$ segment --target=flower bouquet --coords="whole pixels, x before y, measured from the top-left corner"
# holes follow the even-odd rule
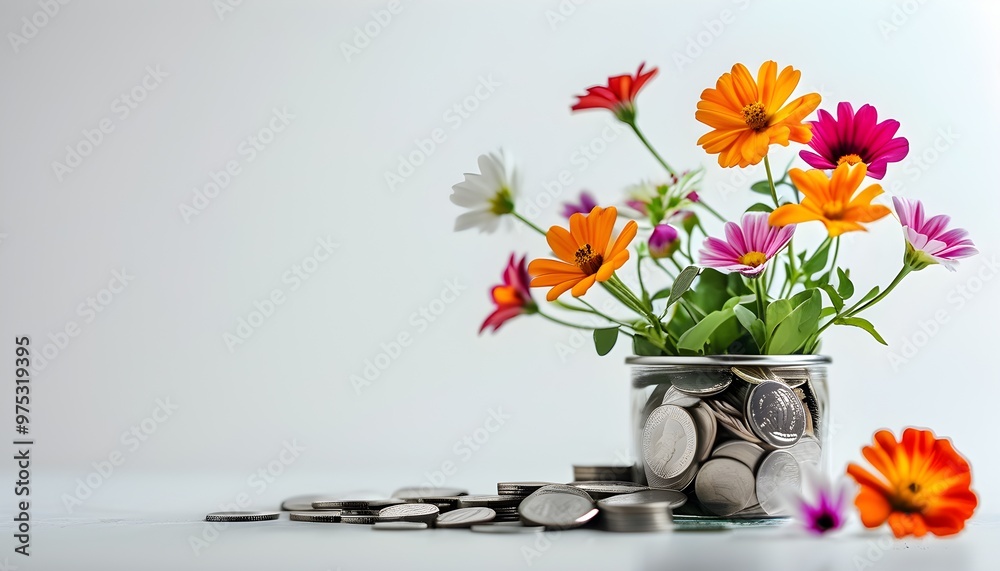
[[[905,277],[934,264],[953,270],[957,260],[977,253],[965,230],[950,229],[947,215],[928,216],[921,201],[896,196],[886,203],[879,180],[909,152],[907,139],[897,136],[898,121],[880,120],[873,105],[837,104],[836,115],[820,109],[814,121],[805,120],[820,106],[821,96],[813,92],[793,98],[801,72],[768,60],[754,76],[740,63],[702,93],[694,118],[711,128],[697,142],[725,168],[764,164],[766,179],[750,184],[746,194],[748,207],[738,220],[725,221],[700,188],[702,169],[675,170],[639,129],[636,97],[658,71],[641,65],[635,75],[618,75],[580,95],[571,110],[605,109],[630,128],[663,169],[663,180],[632,185],[620,206],[603,206],[588,192],[564,207],[567,221],[544,230],[518,210],[521,175],[504,151],[479,156],[479,171],[453,187],[452,202],[470,210],[457,218],[456,230],[496,231],[503,219],[515,219],[544,236],[552,255],[531,259],[511,253],[501,280],[490,292],[495,308],[479,329],[495,331],[517,316],[532,314],[564,326],[592,331],[597,354],[607,355],[622,335],[631,339],[633,444],[636,456],[633,474],[635,482],[685,493],[678,517],[747,519],[788,515],[797,510],[789,498],[801,493],[803,478],[829,459],[822,451],[828,440],[826,357],[816,356],[823,334],[834,325],[859,328],[884,345],[885,341],[863,314],[888,296]],[[850,268],[840,266],[841,237],[894,214],[903,234],[900,270],[890,284],[856,292]],[[771,145],[806,145],[798,154],[809,170],[792,166],[775,173],[768,157]],[[823,531],[840,525],[841,518],[828,515],[842,500],[819,502],[810,529]],[[938,531],[958,530],[971,513],[966,479],[956,489],[965,503]],[[858,497],[866,526],[886,521],[875,496]],[[795,243],[797,226],[822,222],[827,235],[813,244]],[[851,476],[880,491],[876,479],[854,467]],[[896,531],[927,529],[889,519]],[[544,307],[532,296],[532,288],[547,288]],[[590,293],[597,288],[609,294],[599,304]],[[713,217],[724,225],[720,232],[707,230]]]

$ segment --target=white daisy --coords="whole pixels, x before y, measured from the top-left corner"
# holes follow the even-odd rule
[[[464,181],[453,186],[453,193],[450,198],[453,203],[471,210],[456,218],[455,232],[477,227],[482,232],[493,233],[498,228],[501,217],[514,211],[514,202],[520,186],[520,177],[511,158],[501,148],[498,152],[480,155],[478,159],[478,163],[481,174],[466,173]]]

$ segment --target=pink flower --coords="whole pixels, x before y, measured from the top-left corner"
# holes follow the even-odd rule
[[[579,196],[579,203],[568,202],[564,203],[563,216],[567,218],[571,217],[575,213],[589,214],[593,209],[595,207],[599,205],[594,197],[588,191],[582,191]]]
[[[897,197],[892,197],[895,210],[901,222],[907,244],[906,263],[915,270],[920,270],[929,265],[940,264],[950,270],[955,271],[957,260],[977,254],[978,251],[964,229],[945,230],[951,218],[944,215],[938,215],[925,220],[924,207],[920,201]]]
[[[726,241],[712,237],[706,239],[699,253],[702,266],[738,272],[745,276],[754,277],[761,273],[766,267],[766,262],[775,256],[790,240],[794,232],[795,226],[773,227],[768,224],[768,213],[760,212],[751,212],[743,215],[740,225],[729,221],[725,226]]]
[[[844,162],[851,164],[864,163],[867,167],[867,175],[875,179],[883,179],[888,163],[901,161],[907,155],[909,148],[907,138],[894,137],[900,125],[898,121],[892,119],[877,123],[877,110],[867,103],[855,113],[850,103],[842,102],[838,105],[836,120],[828,111],[821,110],[817,113],[819,120],[811,122],[813,136],[808,145],[816,152],[800,151],[800,157],[815,169],[832,169]]]
[[[679,233],[676,228],[668,224],[659,224],[653,230],[648,241],[648,246],[651,258],[669,258],[676,251],[680,244]]]
[[[507,321],[519,315],[537,313],[537,306],[531,297],[528,285],[530,280],[526,266],[526,255],[518,261],[512,253],[502,276],[503,283],[493,287],[491,291],[491,297],[497,308],[486,318],[480,328],[479,333],[491,328],[495,332]]]
[[[806,530],[815,535],[822,535],[842,528],[846,520],[846,510],[848,502],[849,481],[845,478],[840,478],[836,483],[832,482],[811,465],[805,463],[802,467],[803,479],[803,489],[801,495],[791,500],[794,507],[793,512],[797,520]]]

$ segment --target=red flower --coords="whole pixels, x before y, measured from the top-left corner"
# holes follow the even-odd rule
[[[634,76],[628,74],[609,77],[607,86],[595,86],[588,88],[586,95],[579,95],[577,103],[570,108],[575,111],[598,108],[610,109],[621,121],[628,123],[634,121],[635,115],[634,100],[646,82],[656,75],[659,69],[653,68],[644,73],[643,69],[646,63],[642,62]]]
[[[531,297],[528,284],[530,279],[526,267],[526,255],[518,261],[512,253],[502,277],[503,283],[492,287],[491,296],[496,308],[486,319],[479,330],[480,334],[485,330],[491,328],[495,332],[507,321],[521,314],[529,314],[537,312],[537,306]]]

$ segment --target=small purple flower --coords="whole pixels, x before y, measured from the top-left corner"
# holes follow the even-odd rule
[[[951,271],[955,271],[958,259],[968,257],[979,253],[965,229],[957,229],[946,230],[951,218],[945,215],[939,215],[926,219],[923,205],[920,201],[893,196],[894,209],[901,222],[907,244],[906,263],[916,271],[930,265],[939,263]]]
[[[680,244],[679,233],[676,228],[668,224],[659,224],[653,230],[648,241],[648,246],[651,257],[657,259],[664,258],[668,258],[676,251]]]
[[[700,252],[700,261],[703,266],[738,272],[745,276],[754,277],[760,274],[766,267],[766,263],[778,253],[791,240],[795,226],[773,227],[768,222],[768,212],[753,212],[744,214],[739,225],[729,221],[725,226],[726,241],[712,237],[706,239]]]
[[[850,484],[846,478],[840,478],[836,483],[832,482],[812,466],[807,464],[802,469],[803,481],[803,489],[801,494],[791,500],[794,507],[794,514],[799,523],[809,532],[816,535],[822,535],[842,528],[846,521],[846,510],[848,502],[848,488]]]
[[[850,103],[842,102],[838,104],[836,120],[828,111],[819,110],[817,114],[819,119],[811,122],[813,135],[808,145],[816,152],[800,151],[800,157],[815,169],[832,169],[845,162],[851,164],[864,163],[867,167],[867,176],[880,180],[884,177],[887,164],[901,161],[908,154],[909,146],[906,138],[894,137],[900,125],[898,121],[891,119],[878,123],[877,110],[869,104],[863,105],[856,113]]]
[[[563,214],[567,219],[576,213],[580,213],[586,215],[590,213],[598,204],[595,198],[587,191],[581,191],[578,204],[570,202],[564,203]]]
[[[700,198],[697,191],[691,191],[686,195],[686,199],[694,203],[698,203],[700,199]]]

